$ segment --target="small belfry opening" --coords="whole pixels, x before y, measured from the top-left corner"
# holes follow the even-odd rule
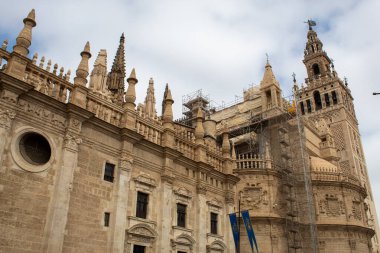
[[[322,102],[321,98],[320,93],[319,91],[314,91],[313,94],[315,105],[315,109],[318,110],[322,109]]]
[[[320,73],[320,69],[318,64],[316,63],[312,65],[313,74],[315,75],[319,75]]]

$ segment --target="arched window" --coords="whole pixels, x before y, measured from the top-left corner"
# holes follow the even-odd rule
[[[300,105],[302,115],[306,114],[305,113],[305,112],[304,104],[301,100]]]
[[[333,104],[337,104],[338,102],[337,95],[336,91],[332,91],[332,96]]]
[[[307,109],[308,113],[311,113],[312,111],[312,107],[311,102],[308,98],[308,100],[306,100]]]
[[[330,98],[328,93],[326,93],[324,94],[326,106],[330,106]]]
[[[315,64],[312,65],[312,67],[314,75],[319,75],[320,74],[320,70],[319,65],[315,63]]]
[[[321,97],[319,91],[314,91],[313,96],[314,96],[315,108],[317,110],[323,109],[322,108],[322,104]]]

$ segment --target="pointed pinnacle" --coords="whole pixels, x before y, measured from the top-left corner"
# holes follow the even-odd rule
[[[32,27],[35,27],[36,26],[35,15],[35,9],[32,9],[24,20],[23,19],[24,24],[29,21],[30,22],[32,23]]]
[[[120,38],[120,43],[124,43],[125,39],[124,33],[123,32]]]
[[[91,57],[90,48],[90,44],[88,40],[87,43],[86,43],[83,51],[82,51],[80,55],[83,57],[84,54],[86,54],[90,57],[89,58]]]
[[[127,80],[128,84],[130,81],[135,81],[136,84],[138,81],[136,77],[136,75],[135,68],[133,68],[128,79]]]
[[[172,93],[171,95],[171,90],[169,88],[168,84],[166,84],[167,94],[166,92],[166,97],[163,99],[168,100],[172,100],[173,102]]]
[[[150,78],[149,80],[149,84],[154,84],[154,82],[153,78]]]

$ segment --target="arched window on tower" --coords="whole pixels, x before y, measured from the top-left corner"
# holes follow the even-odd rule
[[[306,114],[305,113],[305,110],[303,101],[300,102],[300,107],[302,115]]]
[[[332,91],[332,96],[333,104],[337,104],[338,102],[337,95],[336,91]]]
[[[311,102],[308,98],[308,100],[306,100],[307,109],[308,113],[311,113],[312,111],[312,107]]]
[[[324,95],[326,106],[329,107],[330,105],[330,98],[328,93],[325,93]]]
[[[322,108],[322,103],[320,93],[319,91],[314,91],[313,96],[314,96],[315,108],[317,110],[323,109]]]
[[[312,65],[313,73],[315,75],[319,75],[320,73],[320,69],[318,64],[316,63]]]

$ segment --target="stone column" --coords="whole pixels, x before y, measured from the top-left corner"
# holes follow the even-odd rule
[[[161,228],[159,240],[160,248],[159,252],[171,252],[171,241],[169,237],[171,233],[172,225],[172,214],[171,210],[172,206],[173,190],[173,177],[165,175],[161,175],[161,201],[160,205],[161,211]]]
[[[2,168],[3,161],[5,148],[7,144],[7,137],[10,136],[10,131],[12,124],[12,122],[16,115],[15,111],[0,108],[0,168]]]
[[[115,191],[115,211],[113,220],[112,245],[111,253],[124,253],[124,246],[126,226],[127,226],[126,221],[128,206],[129,186],[131,175],[133,159],[131,155],[125,152],[124,152],[121,157],[119,161],[119,174],[117,183]]]
[[[83,140],[79,138],[79,134],[81,127],[81,122],[77,119],[70,117],[69,122],[69,126],[65,133],[60,164],[62,165],[57,168],[57,172],[55,182],[52,199],[49,210],[45,230],[45,248],[44,252],[53,253],[57,253],[62,252],[63,243],[69,207],[70,193],[72,186],[73,177],[74,171],[77,166],[78,154],[78,146]]]
[[[198,185],[197,188],[197,222],[197,229],[196,233],[197,237],[196,241],[197,241],[197,248],[196,252],[201,253],[206,253],[207,237],[207,218],[209,214],[206,202],[206,186],[202,185]]]

